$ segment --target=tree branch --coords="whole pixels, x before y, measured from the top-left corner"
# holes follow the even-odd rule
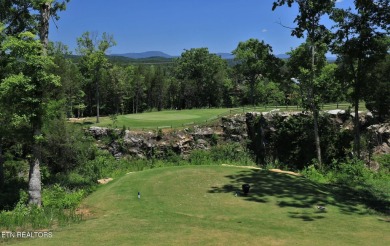
[[[283,25],[280,19],[278,19],[280,20],[274,23],[278,24],[283,27],[287,29],[294,30],[295,30],[295,28]]]

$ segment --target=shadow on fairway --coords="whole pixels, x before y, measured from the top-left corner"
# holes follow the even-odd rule
[[[236,175],[231,175],[225,176],[230,180],[229,184],[224,185],[221,187],[211,187],[210,193],[234,193],[238,191],[244,200],[252,202],[267,203],[275,199],[278,207],[307,208],[313,208],[313,213],[289,213],[289,217],[301,219],[305,221],[311,221],[324,218],[327,212],[326,206],[331,206],[338,207],[343,214],[365,214],[369,212],[358,207],[364,205],[379,212],[386,213],[389,206],[388,202],[379,201],[375,199],[373,195],[367,192],[358,192],[347,187],[343,187],[330,185],[317,184],[305,178],[282,173],[278,173],[264,170],[249,169],[238,172]],[[241,190],[241,186],[246,183],[251,185],[249,194],[246,197]],[[317,206],[324,206],[325,210],[318,210]]]

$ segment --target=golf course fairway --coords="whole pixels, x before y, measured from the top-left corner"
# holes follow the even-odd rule
[[[5,244],[30,245],[210,245],[390,245],[390,223],[380,215],[372,213],[362,204],[342,194],[337,188],[314,183],[300,176],[264,170],[225,166],[186,166],[182,167],[159,168],[129,174],[102,186],[83,201],[82,207],[86,215],[82,222],[54,229],[50,238],[8,240]],[[248,196],[242,193],[241,187],[245,182],[251,186]]]

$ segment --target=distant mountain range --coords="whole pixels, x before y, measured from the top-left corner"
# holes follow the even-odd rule
[[[179,56],[173,56],[160,51],[146,51],[148,52],[134,53],[115,54],[110,55],[113,56],[120,56],[135,59],[142,59],[155,57],[170,58],[175,58]],[[230,53],[216,53],[223,59],[234,59],[234,55],[233,55]]]
[[[113,56],[118,56],[125,57],[133,59],[141,59],[157,57],[165,58],[170,59],[178,57],[179,56],[173,56],[160,51],[146,51],[148,52],[134,53],[114,54],[110,55]],[[223,59],[230,60],[230,59],[234,59],[234,55],[230,53],[215,53]],[[290,56],[287,54],[279,54],[275,56],[281,59],[288,59]],[[337,59],[334,57],[327,57],[328,62],[329,61],[334,61]]]
[[[135,59],[141,59],[155,57],[172,58],[176,57],[167,54],[160,51],[146,51],[148,52],[134,53],[117,54],[113,54],[110,56],[120,56]]]

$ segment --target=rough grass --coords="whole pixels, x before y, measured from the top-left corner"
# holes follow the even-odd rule
[[[118,115],[114,121],[114,117],[100,117],[100,123],[96,124],[96,117],[90,117],[75,121],[83,124],[100,126],[105,127],[115,127],[120,128],[124,126],[127,128],[135,129],[160,128],[172,128],[183,127],[196,124],[206,124],[214,121],[221,117],[221,116],[253,111],[263,112],[277,109],[281,111],[300,111],[301,109],[296,106],[261,106],[257,107],[226,108],[202,109],[180,110],[168,110],[157,112],[147,112],[138,114]],[[337,109],[337,104],[328,104],[321,106],[323,110]],[[342,109],[348,109],[349,104],[338,104],[338,108]],[[364,110],[363,105],[361,105],[362,110]]]
[[[390,225],[386,217],[370,213],[370,211],[346,190],[314,183],[302,177],[281,173],[246,168],[219,166],[187,166],[185,167],[159,168],[136,173],[131,173],[102,187],[86,199],[83,206],[93,215],[81,223],[55,230],[51,239],[15,240],[6,242],[24,245],[390,245]],[[247,197],[240,193],[242,183],[249,183],[252,189]],[[325,210],[319,211],[315,206],[326,206]],[[141,199],[137,198],[137,191],[141,191]],[[238,198],[234,195],[236,191],[240,192]]]

